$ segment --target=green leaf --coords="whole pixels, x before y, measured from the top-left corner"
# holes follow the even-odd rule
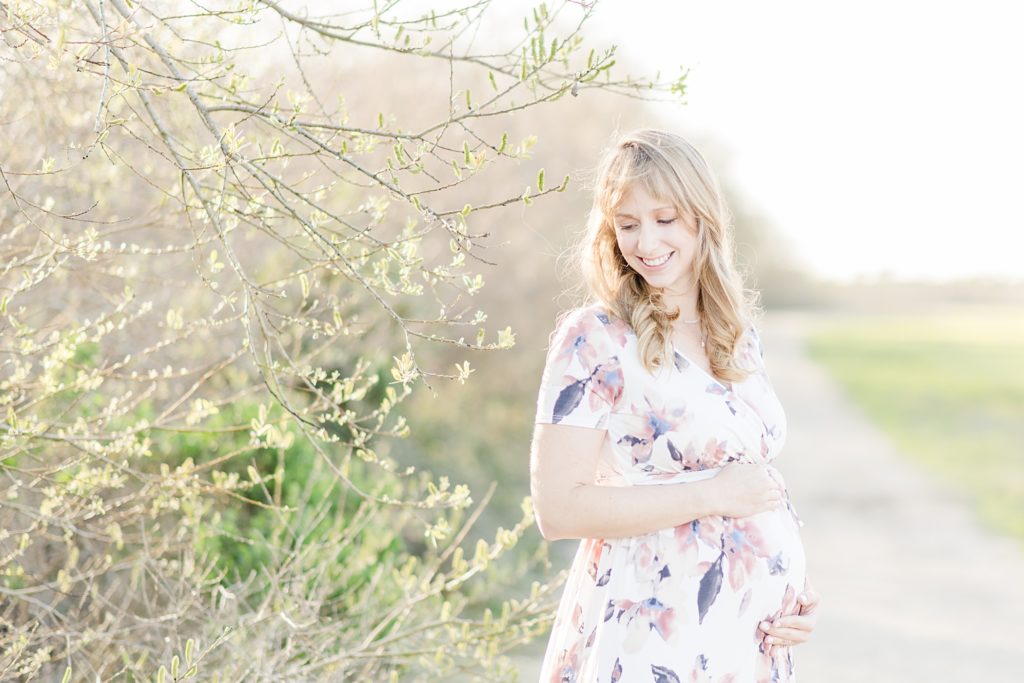
[[[545,172],[544,168],[541,168],[538,174],[537,179],[537,187],[539,192],[544,192],[544,184]]]

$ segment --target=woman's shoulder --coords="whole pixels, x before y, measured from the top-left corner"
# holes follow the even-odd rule
[[[564,330],[567,336],[576,336],[580,334],[607,337],[622,347],[625,343],[626,334],[631,330],[629,324],[618,316],[606,306],[598,302],[585,304],[565,311],[558,317],[557,329]]]

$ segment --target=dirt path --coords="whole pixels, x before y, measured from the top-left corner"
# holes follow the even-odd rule
[[[796,649],[799,679],[804,683],[1016,683],[1024,679],[1024,551],[1019,543],[990,533],[976,522],[964,497],[904,459],[824,371],[807,357],[803,340],[816,319],[802,314],[774,314],[761,322],[767,365],[788,415],[789,437],[778,463],[805,524],[802,530],[815,587],[824,596],[818,626],[812,641]],[[517,657],[523,683],[536,682],[539,654]]]
[[[798,671],[803,682],[941,683],[1012,682],[1024,681],[1024,553],[1020,544],[980,528],[963,497],[899,455],[889,441],[864,416],[825,372],[806,357],[803,341],[814,320],[803,315],[777,315],[763,322],[767,365],[789,417],[790,433],[779,463],[805,525],[803,529],[812,579],[823,598],[820,621],[812,642],[798,648]]]

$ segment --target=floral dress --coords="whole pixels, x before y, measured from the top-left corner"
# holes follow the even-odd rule
[[[796,611],[796,598],[805,583],[805,560],[797,516],[787,496],[778,508],[746,518],[703,517],[686,524],[628,538],[582,540],[570,569],[541,669],[541,682],[630,683],[757,683],[795,680],[790,648],[777,648],[767,657],[759,622]],[[763,350],[753,327],[748,328],[736,349],[737,361],[755,372],[729,388],[673,349],[674,361],[651,374],[640,363],[635,336],[629,325],[595,305],[570,311],[560,322],[549,347],[538,399],[536,421],[606,430],[596,484],[615,486],[657,485],[709,478],[728,462],[771,463],[780,452],[785,436],[785,416],[762,363]],[[769,473],[783,483],[778,470],[768,464]]]

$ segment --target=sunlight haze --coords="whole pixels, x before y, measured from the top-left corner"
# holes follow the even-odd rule
[[[662,109],[678,121],[678,131],[710,136],[731,152],[729,175],[753,206],[782,230],[801,262],[817,274],[836,279],[879,276],[935,280],[969,277],[1024,278],[1024,209],[1019,198],[1024,184],[1024,99],[1019,84],[1024,45],[1018,36],[1023,12],[1014,3],[884,2],[874,0],[853,4],[735,1],[666,3],[641,0],[627,3],[607,0],[598,6],[594,30],[619,45],[621,58],[640,69],[675,76],[681,64],[689,69],[687,106]]]

